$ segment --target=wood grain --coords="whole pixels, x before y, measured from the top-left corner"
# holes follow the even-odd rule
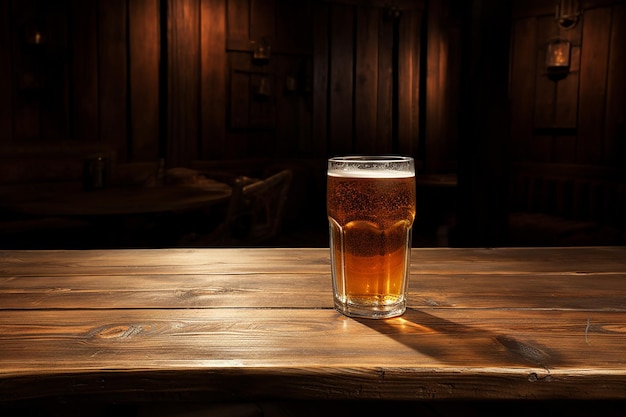
[[[129,26],[128,32],[130,55],[129,69],[130,77],[130,104],[132,116],[130,122],[130,140],[132,150],[131,159],[137,161],[153,161],[159,158],[159,62],[161,58],[160,53],[159,2],[155,0],[142,0],[128,2]]]
[[[191,249],[55,251],[0,251],[0,401],[72,395],[129,401],[152,400],[170,395],[212,400],[299,399],[387,399],[391,400],[458,399],[625,399],[626,384],[626,247],[581,247],[575,248],[413,249],[408,311],[400,318],[379,321],[350,319],[333,310],[328,249]]]
[[[605,121],[605,137],[604,156],[606,160],[615,165],[620,165],[621,156],[624,151],[624,145],[620,139],[626,131],[626,116],[624,110],[626,107],[626,78],[624,75],[624,68],[626,65],[626,53],[621,40],[626,39],[626,2],[613,7],[611,31],[610,55],[608,64],[606,108]]]
[[[98,142],[98,23],[97,3],[80,0],[71,0],[71,24],[72,30],[69,37],[73,55],[80,58],[72,60],[71,75],[72,82],[71,95],[72,138],[78,141],[89,142]]]
[[[98,3],[98,88],[99,110],[99,140],[110,145],[115,150],[117,161],[127,161],[127,125],[128,93],[127,83],[128,69],[126,41],[127,37],[127,25],[119,23],[127,20],[127,6],[125,0],[113,0]]]
[[[226,129],[227,125],[226,114],[226,88],[227,84],[226,69],[227,58],[225,53],[226,41],[226,3],[220,0],[202,0],[200,5],[201,9],[201,91],[201,112],[204,116],[201,120],[201,159],[218,159],[224,155],[227,147],[226,138]]]
[[[200,126],[199,120],[200,98],[200,69],[198,64],[200,60],[200,0],[174,0],[168,2],[168,62],[167,143],[167,166],[173,167],[182,166],[189,166],[191,161],[198,158],[198,142]]]
[[[580,62],[579,107],[578,111],[579,117],[578,127],[579,129],[577,153],[577,162],[601,165],[605,158],[604,149],[605,144],[604,131],[605,116],[604,109],[606,104],[607,88],[607,70],[609,55],[610,26],[605,23],[610,21],[611,12],[610,8],[588,10],[584,16],[585,26],[583,31],[582,46]]]
[[[342,154],[355,152],[359,153],[359,149],[353,149],[354,143],[353,121],[354,113],[353,103],[354,97],[354,82],[353,77],[354,55],[354,27],[355,21],[353,8],[342,4],[333,4],[331,8],[330,33],[333,43],[329,53],[330,58],[329,73],[329,112],[329,120],[330,150],[332,154]]]

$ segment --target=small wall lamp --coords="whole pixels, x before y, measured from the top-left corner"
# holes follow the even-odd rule
[[[546,48],[546,67],[548,74],[560,74],[564,75],[569,73],[571,52],[571,44],[569,41],[561,39],[553,39],[548,42]]]
[[[251,44],[253,52],[253,61],[259,63],[264,63],[269,61],[271,53],[271,43],[268,38],[263,38],[257,41],[251,41]]]

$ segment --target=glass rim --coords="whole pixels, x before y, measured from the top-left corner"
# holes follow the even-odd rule
[[[338,156],[329,158],[327,162],[354,162],[377,163],[409,162],[414,161],[414,158],[409,156],[393,155],[349,155],[347,156]]]

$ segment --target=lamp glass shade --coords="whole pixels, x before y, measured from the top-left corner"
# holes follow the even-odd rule
[[[546,52],[546,66],[548,69],[567,70],[570,65],[570,57],[571,45],[569,41],[563,40],[554,40],[549,42],[548,41]]]

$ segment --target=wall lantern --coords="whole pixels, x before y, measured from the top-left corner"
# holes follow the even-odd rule
[[[580,4],[579,0],[557,0],[555,6],[555,18],[560,27],[564,29],[571,29],[575,27],[579,20],[581,15]]]
[[[257,41],[250,41],[253,53],[253,61],[257,63],[266,63],[269,61],[271,53],[271,44],[268,38],[263,38]]]
[[[564,75],[569,73],[571,52],[571,44],[569,41],[561,39],[555,39],[548,42],[546,48],[546,67],[548,74],[560,74]]]

